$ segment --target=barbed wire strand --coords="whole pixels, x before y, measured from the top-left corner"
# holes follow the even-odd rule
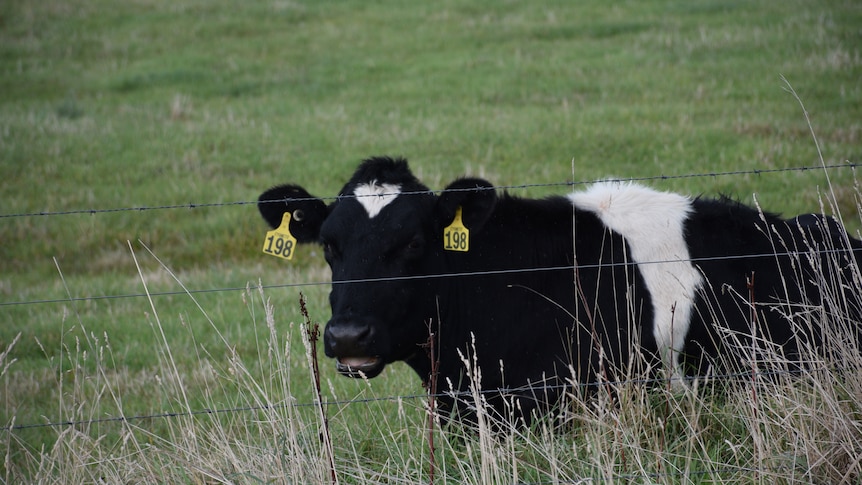
[[[471,390],[460,391],[450,390],[430,395],[426,393],[417,393],[401,395],[318,401],[211,409],[207,408],[193,411],[179,412],[166,412],[142,415],[109,417],[83,420],[53,421],[42,423],[32,423],[0,427],[0,431],[18,431],[39,428],[49,428],[125,422],[198,416],[275,410],[289,408],[297,409],[324,406],[335,406],[344,407],[356,404],[368,404],[380,402],[395,402],[407,400],[423,400],[429,397],[440,398],[473,398],[474,394]],[[643,378],[581,383],[565,383],[549,385],[526,385],[522,386],[479,390],[478,395],[500,395],[513,397],[526,394],[537,395],[549,391],[568,391],[581,390],[606,386],[618,387],[635,385],[640,386],[653,386],[657,384],[670,384],[681,382],[689,385],[695,382],[707,383],[748,382],[757,379],[787,376],[799,376],[806,373],[810,374],[831,372],[835,373],[861,370],[853,368],[817,367],[819,368],[759,371],[753,372],[749,370],[739,372],[701,376],[692,376],[657,378]]]
[[[802,251],[775,252],[679,259],[672,259],[636,262],[631,261],[523,268],[419,275],[355,279],[335,281],[323,281],[260,285],[262,289],[296,288],[334,285],[404,281],[415,280],[484,276],[537,272],[543,272],[582,269],[598,269],[684,262],[693,263],[717,262],[742,259],[773,257],[786,257],[851,253],[861,252],[862,248],[836,248]],[[233,287],[168,291],[161,292],[109,295],[99,295],[65,298],[0,302],[0,307],[45,304],[50,304],[135,298],[154,296],[158,297],[240,291],[245,291],[247,287]]]
[[[336,406],[343,407],[359,404],[368,404],[376,402],[400,402],[406,400],[423,400],[429,397],[429,393],[341,400],[314,401],[310,402],[210,409],[182,412],[168,412],[155,414],[93,419],[28,424],[0,427],[1,432],[13,432],[40,428],[78,426],[88,427],[92,425],[175,418],[276,410],[291,407],[296,409],[323,406]],[[632,379],[614,381],[536,386],[523,386],[515,388],[503,388],[480,390],[479,395],[497,394],[515,396],[525,393],[533,395],[551,390],[571,391],[602,386],[650,385],[671,383],[677,381],[683,381],[689,384],[695,381],[710,382],[724,382],[733,380],[749,382],[758,378],[821,372],[843,372],[848,369],[827,368],[823,367],[803,370],[763,371],[753,373],[749,371],[719,375]],[[721,467],[706,470],[700,469],[669,472],[648,472],[644,474],[617,474],[610,477],[586,477],[574,480],[562,480],[527,482],[519,482],[519,485],[538,485],[554,483],[570,483],[574,484],[636,479],[641,478],[662,478],[717,475],[724,475],[734,473],[760,473],[774,471],[769,468],[754,468],[722,464]],[[443,397],[470,398],[465,401],[471,401],[476,396],[471,390],[442,392],[431,396],[437,398]]]
[[[847,161],[841,164],[791,167],[767,169],[758,169],[703,173],[692,173],[672,175],[657,175],[640,177],[620,178],[605,178],[586,181],[578,181],[509,185],[489,187],[480,187],[452,189],[456,191],[507,190],[563,186],[570,187],[593,184],[599,182],[623,182],[662,181],[691,178],[700,178],[745,175],[757,175],[784,172],[793,172],[816,171],[848,168],[855,169],[862,164]],[[62,211],[47,211],[19,213],[0,214],[0,219],[73,215],[87,214],[91,215],[122,212],[138,212],[164,210],[209,208],[233,206],[256,205],[260,202],[256,200],[241,200],[243,201],[176,204],[149,206],[106,208],[74,209]],[[332,201],[345,198],[376,197],[395,194],[380,194],[362,195],[346,194],[341,196],[320,197],[319,200]],[[440,189],[439,190],[400,192],[396,195],[425,195],[439,193]],[[290,201],[316,200],[317,196],[308,198],[292,198],[264,201],[264,203],[274,203]]]

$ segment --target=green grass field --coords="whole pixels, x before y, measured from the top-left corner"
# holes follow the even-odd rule
[[[299,291],[307,295],[312,319],[328,320],[327,285],[268,288],[262,298],[255,286],[327,282],[329,275],[318,249],[305,247],[290,264],[260,253],[265,227],[253,203],[261,191],[277,183],[298,182],[319,196],[334,196],[361,158],[377,154],[404,155],[423,180],[435,190],[463,174],[480,175],[501,186],[538,185],[509,191],[536,197],[571,190],[566,184],[613,176],[653,178],[649,185],[694,195],[726,194],[787,215],[820,211],[822,200],[855,234],[861,227],[854,170],[845,165],[862,163],[862,5],[854,1],[774,1],[506,2],[212,1],[5,0],[0,5],[0,396],[0,480],[4,483],[144,482],[181,483],[283,483],[329,481],[314,408],[282,406],[314,400],[300,326]],[[568,433],[518,432],[503,440],[439,438],[438,482],[553,482],[589,477],[611,481],[706,482],[811,481],[813,470],[833,479],[861,479],[858,390],[812,382],[830,392],[810,393],[791,385],[799,409],[831,409],[824,418],[787,414],[776,396],[751,411],[744,396],[633,392],[627,408],[598,410],[586,404]],[[424,393],[409,369],[396,366],[369,383],[342,379],[323,361],[324,398],[373,400],[329,409],[340,483],[412,483],[429,480],[423,399],[375,399]],[[180,412],[180,417],[92,423],[88,420]],[[839,444],[820,454],[818,431],[840,433]],[[239,408],[252,410],[194,416],[189,411]],[[84,420],[76,426],[8,427]],[[778,171],[824,164],[842,168]],[[794,436],[775,431],[783,426],[801,430]],[[790,86],[808,109],[810,125]]]

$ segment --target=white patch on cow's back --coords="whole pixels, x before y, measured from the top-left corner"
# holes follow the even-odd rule
[[[654,312],[653,332],[662,358],[669,371],[676,377],[680,377],[679,354],[682,350],[689,329],[694,300],[703,281],[700,271],[692,265],[684,234],[684,224],[692,209],[690,198],[677,194],[657,191],[640,185],[618,182],[600,182],[581,192],[572,193],[569,198],[576,208],[592,212],[598,216],[605,226],[624,237],[651,295]]]
[[[379,184],[375,179],[367,183],[357,185],[353,194],[358,202],[364,207],[368,214],[369,218],[373,218],[377,215],[400,195],[401,186],[387,183]]]

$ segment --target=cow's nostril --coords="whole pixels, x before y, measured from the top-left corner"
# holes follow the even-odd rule
[[[327,326],[325,330],[324,336],[326,348],[334,355],[341,356],[361,356],[368,355],[368,345],[371,339],[372,331],[370,326],[366,324],[344,323],[336,323],[330,322]]]

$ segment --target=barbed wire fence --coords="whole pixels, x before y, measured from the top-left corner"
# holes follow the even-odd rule
[[[387,396],[346,399],[338,399],[253,406],[244,406],[198,410],[183,412],[168,412],[78,420],[53,421],[5,426],[0,427],[2,432],[42,428],[59,428],[71,426],[87,426],[96,424],[119,423],[160,419],[274,410],[286,408],[301,409],[321,406],[330,407],[341,407],[359,404],[368,404],[381,402],[420,401],[429,397],[438,398],[470,399],[474,394],[470,391],[452,391],[432,393],[417,393]],[[751,381],[753,374],[749,371],[700,376],[641,378],[599,382],[524,386],[478,390],[478,394],[511,396],[526,393],[541,393],[547,391],[569,391],[575,393],[584,390],[607,386],[642,386],[665,385],[677,383],[712,382]],[[779,370],[759,371],[755,373],[755,378],[768,378],[784,376],[798,376],[804,372],[810,374],[845,371],[850,369],[837,369],[833,367],[821,367],[804,370]]]
[[[534,184],[523,184],[457,189],[463,191],[500,190],[513,190],[535,188],[558,187],[575,187],[593,184],[599,182],[638,182],[663,181],[692,178],[712,178],[745,175],[761,175],[785,172],[803,172],[842,169],[857,169],[862,164],[848,161],[840,164],[790,167],[767,169],[757,169],[715,172],[705,172],[671,175],[657,175],[640,177],[620,178],[606,178],[581,181],[574,181]],[[166,210],[213,208],[233,206],[258,205],[258,200],[243,200],[228,202],[213,202],[127,207],[76,209],[60,211],[48,211],[13,213],[0,214],[0,219],[35,217],[44,217],[87,214],[92,215],[121,212],[140,212]],[[371,195],[344,195],[319,198],[325,201],[333,201],[346,198],[371,197],[382,197],[395,194],[380,193]],[[440,191],[431,190],[414,192],[400,192],[396,195],[403,196],[440,193]],[[309,200],[301,198],[286,199],[266,201],[266,203]]]
[[[801,172],[842,169],[850,169],[854,171],[862,164],[849,162],[839,164],[730,171],[720,172],[706,172],[669,175],[661,175],[627,178],[611,178],[538,184],[525,184],[457,189],[461,191],[506,190],[515,190],[542,187],[574,187],[588,185],[599,182],[619,182],[623,183],[693,178],[711,178],[727,176],[758,175],[786,172]],[[173,205],[79,209],[60,211],[27,212],[0,214],[0,220],[5,219],[37,217],[50,217],[87,214],[93,215],[122,212],[137,212],[256,205],[260,202],[256,200],[242,200],[244,201],[178,204]],[[5,301],[0,302],[0,307],[37,304],[61,303],[78,301],[140,298],[148,295],[138,293],[119,295],[95,295],[80,297],[35,300]],[[544,271],[574,268],[535,268],[523,270],[509,270],[497,272],[459,273],[406,277],[402,279],[431,278],[439,278],[471,275],[494,274],[510,271]],[[264,286],[264,289],[294,287],[319,286],[333,283],[326,281],[307,282]],[[240,291],[245,288],[238,287],[190,290],[192,294]],[[339,199],[367,197],[382,197],[389,194],[359,195],[348,194],[329,197],[320,197],[325,201],[334,201]],[[400,192],[398,196],[424,195],[439,193],[439,191],[431,190],[415,192]],[[150,296],[171,296],[185,294],[186,290],[185,291],[155,292]],[[307,198],[291,198],[286,199],[262,201],[265,203],[283,203],[289,201],[311,200]],[[364,283],[378,281],[374,279],[348,280],[339,283]],[[764,255],[727,256],[728,259]],[[641,264],[676,262],[679,261],[654,261]],[[589,265],[583,265],[578,268],[589,268]],[[687,261],[698,262],[696,258]]]
[[[0,431],[11,432],[42,428],[61,428],[200,416],[265,411],[288,407],[297,408],[367,405],[376,402],[413,400],[418,401],[442,397],[467,400],[473,396],[471,391],[451,391],[432,394],[420,393],[367,398],[320,400],[257,406],[247,406],[192,410],[184,412],[170,412],[80,420],[51,421],[0,426]],[[734,171],[651,176],[631,178],[498,186],[490,188],[471,188],[462,190],[521,190],[533,188],[585,186],[597,182],[645,182],[704,177],[709,178],[733,176],[848,169],[855,171],[861,164],[848,162],[840,164]],[[371,278],[336,282],[316,281],[258,286],[263,289],[318,287],[327,285],[435,278],[453,278],[522,272],[556,271],[635,264],[631,262],[592,264],[474,272],[449,273],[390,278]],[[234,206],[258,205],[257,199],[229,202],[211,202],[150,206],[77,209],[57,211],[28,212],[0,214],[0,219],[55,217],[87,214],[94,215],[122,212],[136,212],[227,207]],[[86,301],[157,297],[178,295],[246,291],[247,287],[198,288],[175,291],[89,296],[0,302],[0,308],[19,306],[69,303]],[[479,393],[509,395],[530,391],[575,391],[600,385],[618,386],[668,384],[677,379],[688,381],[704,378],[674,377],[624,380],[611,382],[487,389]],[[669,472],[653,474],[646,478],[671,478],[686,475],[704,475],[740,472],[763,472],[767,469],[745,469],[733,466],[709,470],[688,470],[684,473]],[[710,261],[769,256],[784,256],[798,253],[773,253],[689,259],[684,261],[694,263]],[[752,371],[709,376],[712,381],[729,381],[739,379],[750,380],[753,376]],[[783,374],[792,374],[800,371],[758,371],[753,377],[768,377]],[[846,251],[850,249],[828,249],[822,248],[805,252],[822,254]],[[401,192],[400,196],[436,193],[440,191]],[[807,369],[807,372],[836,372],[835,368],[824,368]],[[323,201],[332,201],[356,195],[341,195],[336,197],[323,197]],[[641,262],[637,264],[663,264],[680,260]],[[566,482],[555,481],[550,483],[584,483],[580,481]],[[617,476],[618,480],[625,480],[627,476]],[[285,200],[275,200],[266,203],[277,203]],[[529,482],[537,485],[544,482]]]

